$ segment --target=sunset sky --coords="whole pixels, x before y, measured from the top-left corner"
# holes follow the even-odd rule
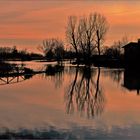
[[[93,0],[26,0],[22,1],[14,0],[8,1],[10,0],[1,0],[0,3],[0,46],[11,46],[15,45],[19,48],[26,49],[30,51],[37,51],[37,47],[41,44],[44,39],[53,37],[57,37],[65,40],[65,29],[67,21],[68,16],[73,15],[81,16],[86,15],[93,12],[98,12],[104,15],[107,19],[110,27],[107,35],[105,45],[111,45],[113,41],[117,40],[121,38],[126,35],[132,40],[137,40],[140,36],[140,1],[134,0],[133,2],[128,0],[123,0],[125,1],[119,0],[118,2],[111,0],[105,0],[101,1]]]

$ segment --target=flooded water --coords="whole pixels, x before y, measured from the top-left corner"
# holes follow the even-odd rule
[[[0,79],[0,125],[1,135],[6,132],[23,133],[22,135],[28,134],[33,135],[37,138],[60,139],[107,139],[140,139],[139,129],[140,131],[140,102],[139,89],[140,81],[132,73],[128,75],[127,69],[115,69],[91,67],[77,66],[73,66],[67,63],[63,65],[57,65],[57,63],[37,62],[24,62],[24,66],[35,71],[40,71],[40,73],[35,73],[29,76],[11,76],[7,77],[1,76]]]

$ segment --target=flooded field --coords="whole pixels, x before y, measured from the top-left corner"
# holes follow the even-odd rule
[[[23,62],[21,65],[34,71],[40,71],[40,73],[32,73],[31,75],[24,73],[24,75],[12,76],[0,76],[0,131],[0,135],[2,138],[6,137],[10,138],[17,137],[45,138],[60,139],[90,139],[94,138],[101,139],[128,139],[140,137],[139,131],[140,127],[140,105],[139,88],[140,86],[139,77],[132,73],[128,75],[127,69],[115,69],[91,67],[79,66],[74,66],[67,63],[59,65],[57,63],[37,62]],[[18,66],[22,62],[18,62]]]

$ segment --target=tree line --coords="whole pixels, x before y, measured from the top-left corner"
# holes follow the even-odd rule
[[[123,56],[122,46],[129,42],[128,41],[127,37],[123,37],[121,40],[115,41],[111,47],[105,47],[104,43],[105,41],[106,34],[109,28],[109,25],[107,21],[105,16],[98,13],[92,13],[87,16],[78,17],[76,16],[70,16],[67,23],[66,30],[66,42],[68,47],[66,49],[63,41],[57,38],[49,38],[43,41],[42,45],[38,48],[44,55],[46,59],[50,60],[55,59],[53,60],[60,61],[66,59],[76,59],[76,62],[91,63],[93,62],[93,58],[97,57],[102,56],[102,58],[113,59],[121,59]]]
[[[15,47],[17,46],[12,46],[14,47],[0,47],[0,61],[9,60],[22,60],[23,61],[27,60],[40,59],[44,57],[40,54],[34,53],[30,53],[26,51],[28,50],[19,50]]]
[[[8,47],[0,47],[0,60],[12,59],[21,60],[30,60],[37,59],[42,60],[40,59],[51,61],[56,61],[61,62],[62,60],[69,59],[75,59],[77,64],[78,63],[92,63],[94,58],[98,59],[101,55],[103,59],[107,58],[108,59],[121,59],[123,56],[122,46],[124,46],[128,41],[127,37],[123,37],[122,39],[115,42],[113,44],[111,47],[105,47],[104,43],[107,32],[109,28],[109,25],[105,16],[99,13],[92,13],[87,16],[72,16],[68,17],[68,21],[67,22],[65,35],[66,35],[66,45],[61,39],[57,38],[46,38],[38,48],[42,54],[32,53],[30,53],[25,50],[21,50],[21,51],[17,50],[16,45],[12,48]],[[66,48],[64,47],[67,46]]]

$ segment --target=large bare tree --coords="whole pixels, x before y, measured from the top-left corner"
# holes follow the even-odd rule
[[[108,28],[108,24],[106,18],[102,15],[98,13],[91,13],[90,15],[86,17],[86,16],[81,17],[71,16],[69,17],[68,22],[66,29],[66,37],[68,42],[74,49],[78,58],[78,53],[82,53],[85,58],[89,59],[95,50],[96,48],[100,56],[100,49],[104,41],[106,33]]]
[[[108,23],[105,17],[102,15],[98,13],[94,13],[93,15],[95,19],[95,39],[98,51],[99,56],[101,53],[101,47],[102,47],[105,40],[105,36],[107,32],[109,25],[108,27]]]
[[[75,16],[70,16],[68,19],[68,23],[66,29],[66,37],[69,44],[70,42],[70,44],[74,49],[77,55],[78,53],[78,49],[79,45],[78,47],[79,34],[77,21],[77,17]]]

